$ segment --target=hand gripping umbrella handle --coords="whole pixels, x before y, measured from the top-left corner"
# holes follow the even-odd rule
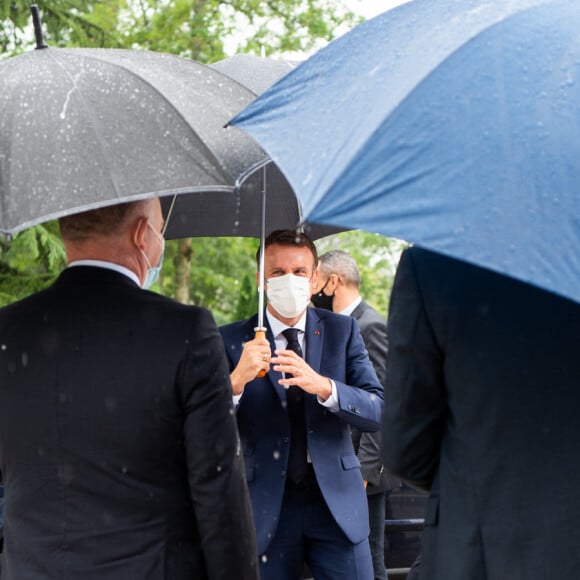
[[[257,327],[253,330],[255,330],[255,338],[265,338],[266,332],[266,328],[264,327]],[[267,372],[264,368],[257,373],[256,378],[261,378],[265,376]]]
[[[255,329],[255,338],[265,338],[266,333],[266,329],[263,324],[264,306],[264,268],[265,236],[266,204],[266,165],[264,165],[262,178],[263,178],[262,200],[261,209],[261,232],[259,252],[259,283],[258,292],[259,296],[258,319],[258,325]],[[256,376],[257,378],[261,378],[265,376],[267,371],[265,370],[260,370]]]

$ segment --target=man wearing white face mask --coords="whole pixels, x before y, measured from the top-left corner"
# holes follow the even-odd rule
[[[299,580],[305,561],[317,580],[373,580],[373,571],[368,541],[369,527],[366,497],[358,459],[353,448],[349,424],[363,431],[377,431],[380,420],[383,392],[363,343],[356,320],[307,306],[316,284],[317,255],[315,246],[307,236],[291,230],[277,230],[266,238],[264,248],[264,271],[268,303],[265,317],[267,324],[266,338],[253,338],[258,316],[220,328],[230,363],[231,379],[257,535],[261,580]],[[255,378],[260,371],[268,371],[263,378]]]

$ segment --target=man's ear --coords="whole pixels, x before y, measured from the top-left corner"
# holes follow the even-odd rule
[[[335,273],[331,273],[329,277],[329,285],[332,287],[328,290],[331,290],[333,295],[336,290],[340,284],[341,282],[339,275]]]
[[[143,217],[135,219],[131,227],[131,238],[134,243],[139,249],[144,250],[146,247],[145,236],[147,228],[147,219],[149,218]]]

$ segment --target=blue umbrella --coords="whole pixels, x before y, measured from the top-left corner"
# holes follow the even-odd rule
[[[302,202],[305,220],[367,230],[399,238],[522,280],[580,302],[580,12],[576,0],[416,0],[367,21],[318,52],[258,98],[231,122],[252,134],[282,170]]]

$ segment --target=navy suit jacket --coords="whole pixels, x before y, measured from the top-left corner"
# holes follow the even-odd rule
[[[577,456],[580,445],[580,305],[498,274],[415,247],[403,253],[393,288],[388,323],[389,346],[383,428],[383,454],[385,465],[402,477],[430,491],[423,536],[422,561],[424,577],[436,580],[577,580],[580,576],[580,463]]]
[[[339,526],[353,543],[361,542],[369,533],[367,503],[360,470],[360,463],[354,452],[349,424],[363,431],[376,431],[379,427],[382,408],[383,389],[370,362],[361,337],[358,325],[352,317],[346,317],[324,310],[308,308],[305,332],[305,359],[311,367],[322,375],[333,379],[337,387],[340,410],[333,412],[321,405],[315,396],[306,394],[306,411],[308,450],[320,489],[329,508]],[[247,384],[237,410],[237,416],[254,515],[259,554],[266,550],[276,529],[283,497],[290,441],[290,428],[286,407],[286,390],[277,383],[282,374],[271,369],[265,377],[256,379]],[[232,370],[240,359],[244,342],[253,339],[257,320],[257,316],[220,328]],[[274,337],[269,327],[266,335],[275,351]]]

